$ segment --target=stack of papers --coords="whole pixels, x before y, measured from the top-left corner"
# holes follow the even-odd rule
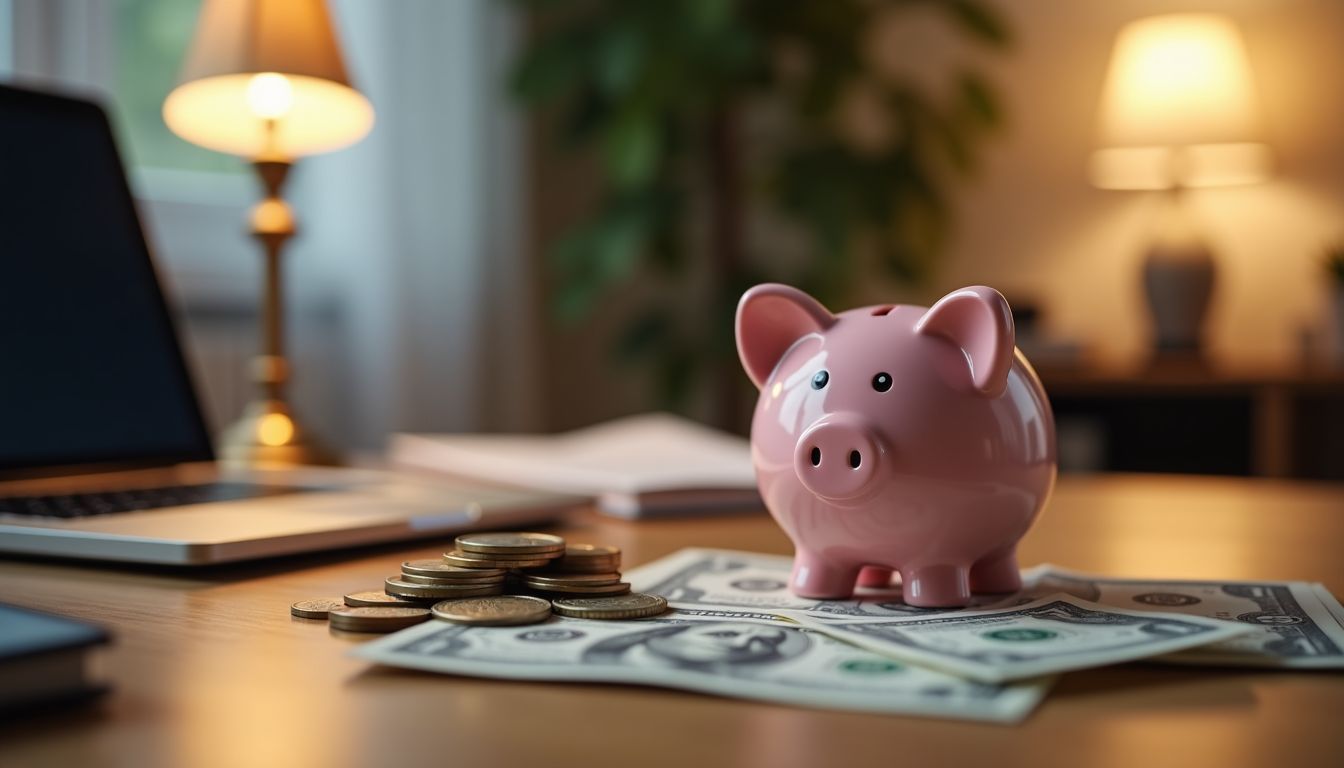
[[[734,510],[761,506],[747,440],[672,415],[659,413],[634,416],[558,435],[394,434],[389,447],[389,460],[395,465],[437,471],[468,478],[521,487],[593,497],[605,513],[628,518]]]

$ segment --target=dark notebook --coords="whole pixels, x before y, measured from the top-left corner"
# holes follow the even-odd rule
[[[90,681],[87,668],[89,648],[109,642],[109,634],[99,627],[79,621],[0,603],[0,715],[14,715],[63,703],[87,700],[104,692],[106,687]]]

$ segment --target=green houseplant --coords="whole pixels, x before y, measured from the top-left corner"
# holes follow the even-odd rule
[[[630,321],[617,348],[622,357],[654,365],[666,405],[680,407],[697,387],[709,394],[719,424],[738,427],[744,414],[745,380],[736,368],[731,329],[736,299],[748,285],[765,280],[789,281],[828,302],[840,304],[872,260],[897,279],[915,280],[925,274],[950,229],[948,191],[958,175],[969,170],[984,136],[1001,121],[994,92],[982,74],[969,68],[954,72],[936,94],[877,70],[866,53],[870,31],[889,14],[912,11],[936,12],[973,44],[994,50],[1007,46],[1008,33],[1000,17],[980,0],[512,0],[530,12],[536,31],[514,67],[512,88],[522,104],[551,110],[565,146],[596,154],[605,188],[599,202],[549,252],[556,285],[552,308],[561,318],[580,319],[615,289],[651,271],[669,290]],[[748,237],[748,218],[758,212],[800,244],[799,253],[784,259]]]

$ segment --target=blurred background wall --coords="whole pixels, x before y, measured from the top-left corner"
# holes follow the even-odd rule
[[[659,406],[653,372],[612,362],[611,343],[652,290],[646,277],[606,296],[591,316],[571,326],[556,321],[546,303],[551,286],[544,252],[580,217],[600,189],[592,158],[560,150],[544,117],[519,111],[505,92],[508,70],[533,23],[510,4],[480,0],[332,1],[352,79],[374,104],[378,120],[369,138],[349,149],[300,163],[290,190],[302,229],[288,260],[297,404],[317,431],[345,448],[377,451],[388,431],[557,430]],[[1174,10],[1221,11],[1238,21],[1246,38],[1278,170],[1269,183],[1196,192],[1189,199],[1219,255],[1219,278],[1210,331],[1217,362],[1233,366],[1296,366],[1303,361],[1304,339],[1327,339],[1330,287],[1320,263],[1324,246],[1344,236],[1344,91],[1336,83],[1344,63],[1344,5],[1334,0],[1211,0],[1196,7],[1156,0],[991,0],[1013,33],[1009,50],[991,55],[969,47],[932,16],[874,28],[883,63],[916,78],[939,78],[959,59],[974,60],[996,87],[1005,111],[1005,125],[986,140],[977,173],[954,188],[955,230],[926,282],[903,285],[876,272],[853,283],[852,302],[928,302],[964,283],[987,283],[1041,308],[1049,335],[1081,344],[1086,360],[1112,365],[1139,359],[1146,349],[1148,328],[1138,284],[1138,265],[1152,225],[1153,194],[1096,190],[1086,181],[1086,160],[1096,144],[1096,110],[1115,33],[1127,20]],[[155,123],[195,22],[194,0],[0,0],[0,74],[52,87],[93,91],[111,99],[151,236],[181,311],[198,375],[216,427],[228,422],[246,397],[244,362],[253,350],[259,254],[243,233],[245,212],[258,193],[240,161],[188,147]],[[690,402],[691,414],[709,413],[703,398]]]
[[[1218,283],[1210,316],[1209,340],[1215,363],[1234,368],[1293,367],[1303,363],[1303,332],[1317,341],[1310,355],[1319,358],[1330,335],[1330,284],[1322,265],[1325,248],[1344,236],[1344,91],[1335,82],[1344,65],[1344,4],[1330,0],[1217,0],[1194,5],[1153,0],[1118,0],[1103,3],[1048,0],[995,0],[1013,34],[1009,52],[990,56],[972,49],[929,13],[885,29],[891,65],[921,78],[946,76],[958,60],[979,62],[998,89],[1006,110],[1006,125],[986,143],[978,171],[953,197],[957,223],[943,256],[925,285],[897,285],[878,272],[855,288],[854,304],[898,301],[926,303],[961,285],[984,283],[1000,289],[1015,302],[1029,300],[1041,308],[1045,330],[1054,337],[1079,342],[1087,359],[1106,366],[1137,364],[1148,351],[1149,326],[1139,282],[1143,247],[1149,241],[1160,193],[1102,191],[1088,184],[1087,160],[1097,145],[1097,109],[1115,35],[1126,22],[1152,14],[1193,10],[1226,13],[1239,23],[1246,41],[1276,162],[1275,175],[1266,184],[1194,191],[1188,201],[1218,255]],[[605,350],[639,296],[626,294],[601,309],[589,325],[572,331],[551,327],[546,332],[549,370],[581,360],[548,391],[547,427],[564,428],[650,406],[648,382],[635,375],[612,377]],[[555,236],[583,204],[584,163],[541,146],[533,164],[533,206],[539,243]]]

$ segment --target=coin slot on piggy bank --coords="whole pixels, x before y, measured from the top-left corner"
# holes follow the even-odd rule
[[[761,392],[752,423],[752,446],[758,485],[769,511],[795,544],[795,559],[789,588],[802,598],[849,598],[857,586],[885,586],[899,572],[906,603],[922,607],[964,607],[975,593],[1009,593],[1021,587],[1015,549],[1049,498],[1056,474],[1054,420],[1041,382],[1016,346],[1012,317],[1004,297],[990,287],[974,286],[952,292],[930,307],[882,305],[833,314],[808,294],[783,284],[764,284],[743,295],[736,317],[737,348],[745,371]]]

